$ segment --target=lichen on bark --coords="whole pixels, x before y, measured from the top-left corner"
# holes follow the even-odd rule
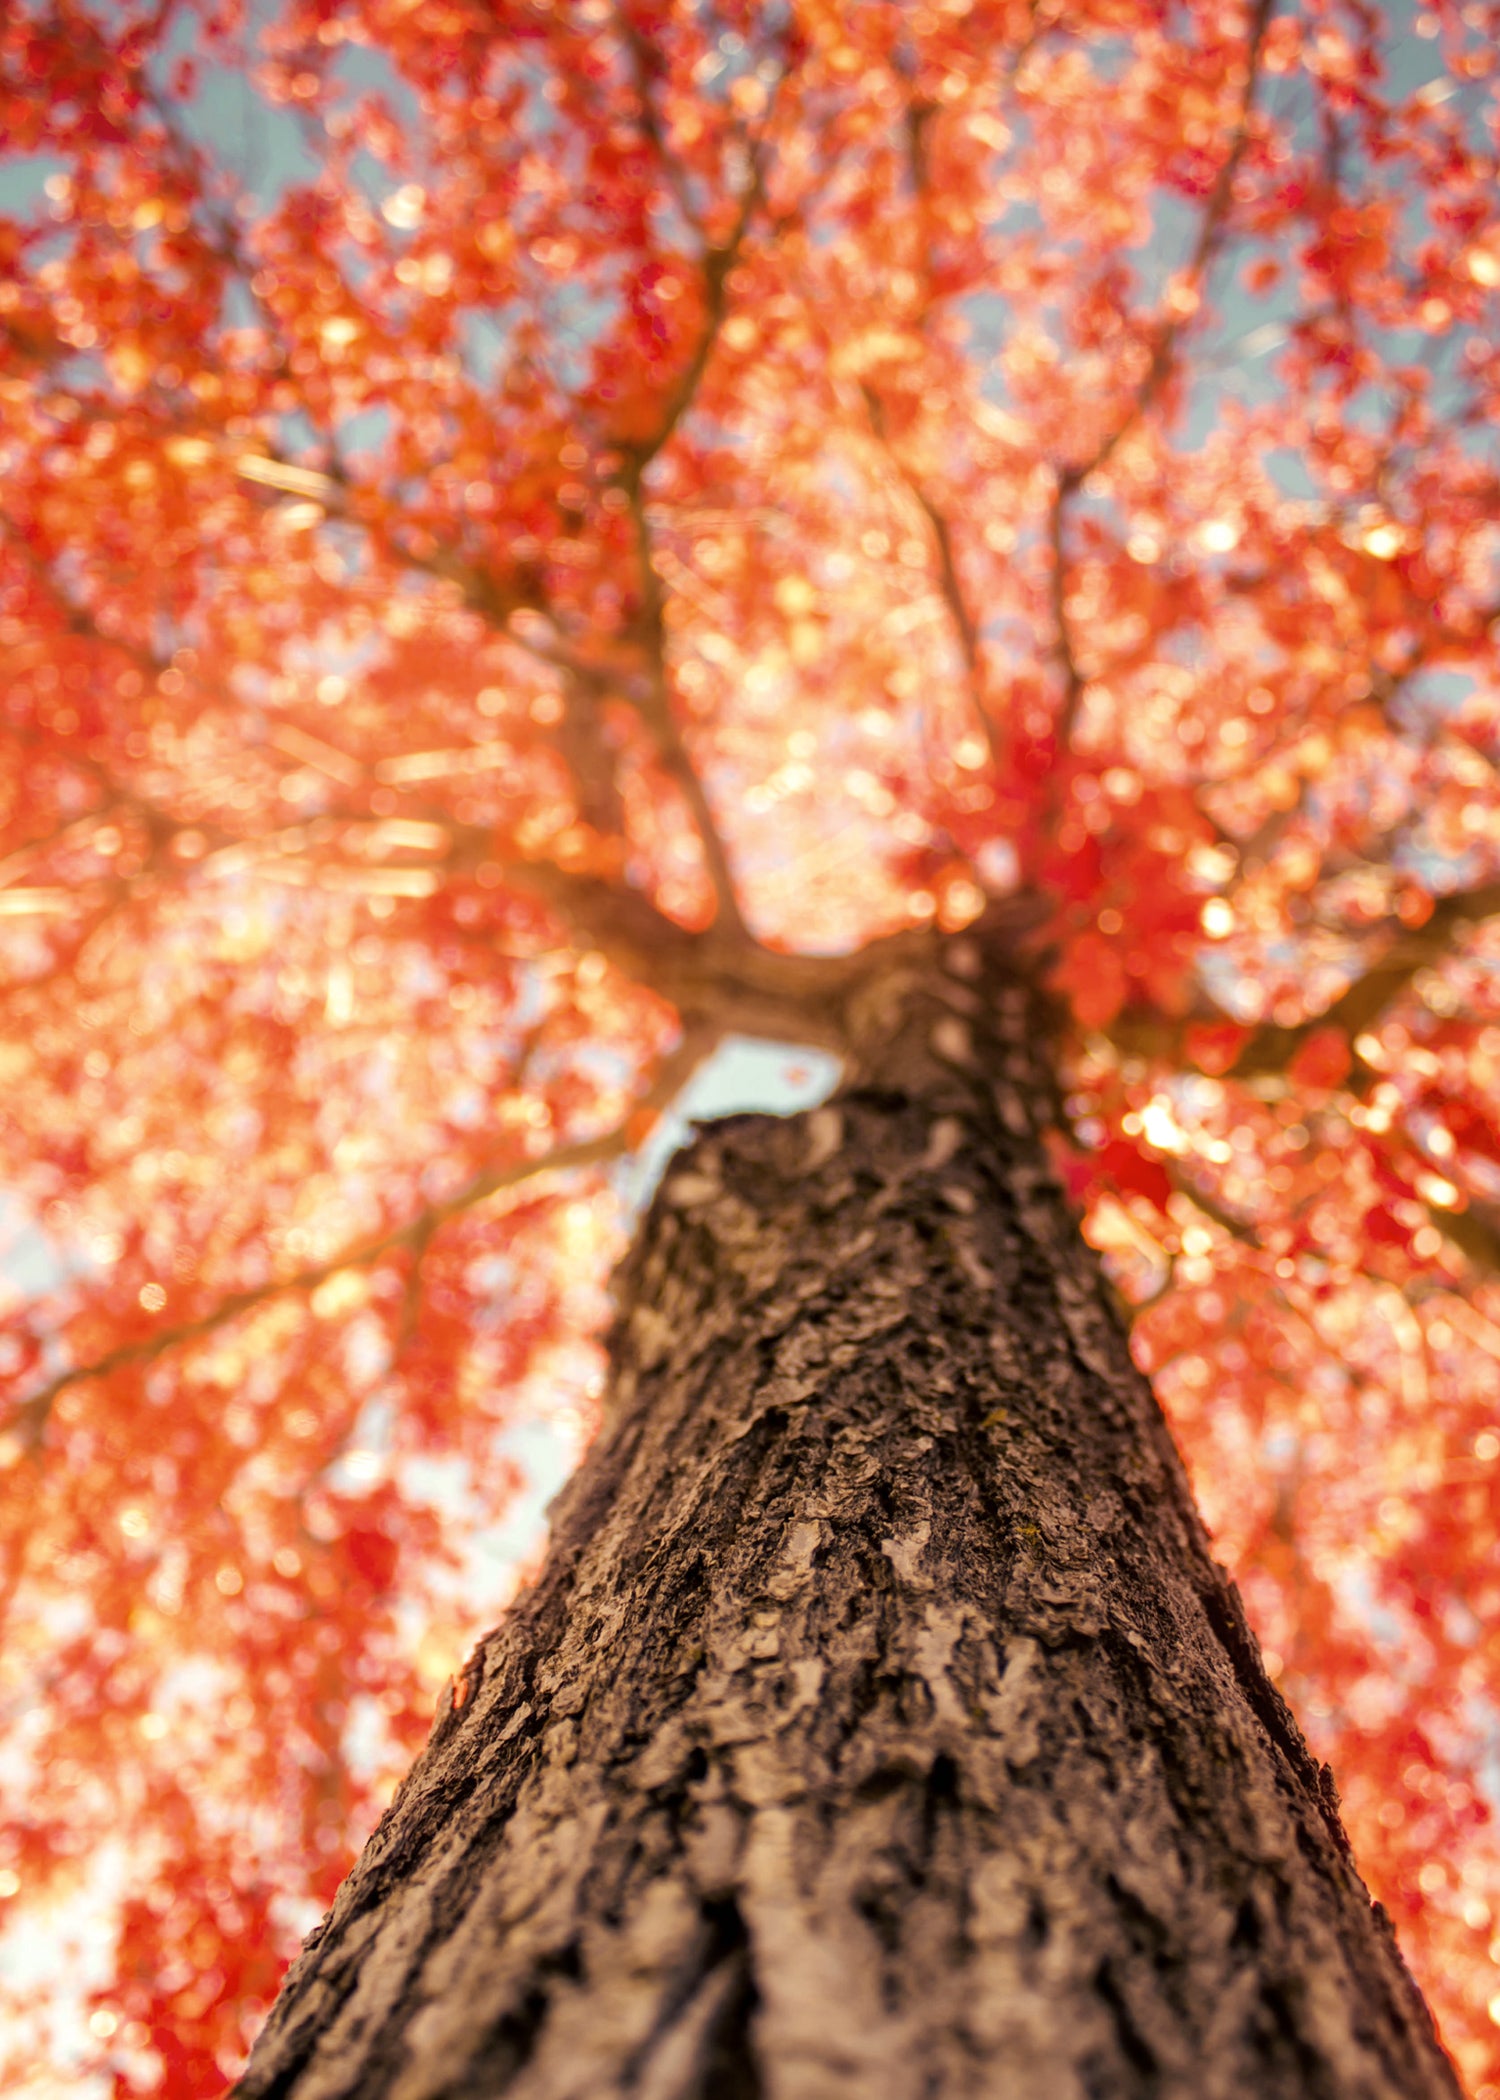
[[[949,948],[944,969],[863,988],[847,1088],[809,1116],[735,1118],[707,1129],[669,1171],[620,1280],[609,1418],[558,1508],[545,1571],[476,1654],[417,1766],[289,1978],[239,2089],[243,2100],[696,2100],[1092,2099],[1096,2096],[1414,2100],[1458,2090],[1387,1927],[1353,1870],[1332,1790],[1263,1669],[1235,1594],[1213,1562],[1162,1419],[1041,1155],[1049,1076],[1026,988],[972,941]]]

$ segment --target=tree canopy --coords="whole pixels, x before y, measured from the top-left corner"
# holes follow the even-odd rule
[[[1054,1145],[1288,1700],[1338,1777],[1352,1838],[1477,2100],[1500,2100],[1500,1554],[1500,462],[1499,7],[1252,0],[291,0],[14,0],[0,23],[0,1303],[0,1595],[0,1904],[14,2080],[98,2074],[101,2091],[212,2094],[234,2072],[300,1932],[316,1918],[535,1542],[533,1485],[580,1447],[598,1402],[604,1288],[654,1121],[727,1037],[839,1048],[822,996],[879,943],[918,943],[1006,896],[1059,1003],[1066,1117]],[[103,1938],[42,1990],[29,1951],[90,1925]]]

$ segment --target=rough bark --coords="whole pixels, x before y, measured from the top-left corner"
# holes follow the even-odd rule
[[[1458,2092],[1428,2016],[1351,1862],[1332,1790],[1263,1669],[1236,1596],[1211,1559],[1175,1451],[1039,1150],[1047,1083],[1027,1002],[970,940],[950,948],[944,974],[867,986],[853,1024],[865,1050],[837,1101],[797,1119],[738,1118],[709,1128],[670,1170],[622,1280],[610,1418],[559,1508],[545,1572],[468,1664],[418,1764],[287,1981],[239,2090],[242,2100],[695,2100],[1083,2100],[1083,2096],[1407,2100]]]

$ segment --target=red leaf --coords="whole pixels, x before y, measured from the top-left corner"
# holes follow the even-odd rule
[[[1184,1047],[1189,1060],[1207,1075],[1219,1076],[1232,1068],[1250,1034],[1249,1030],[1237,1024],[1225,1022],[1191,1024],[1185,1032]]]
[[[1288,1068],[1290,1075],[1299,1086],[1325,1090],[1337,1087],[1346,1079],[1352,1067],[1352,1055],[1343,1030],[1330,1026],[1315,1030],[1300,1046]]]
[[[355,1528],[344,1533],[343,1544],[348,1558],[359,1575],[378,1591],[389,1587],[394,1577],[399,1558],[399,1546],[386,1532],[372,1528]]]
[[[1172,1190],[1171,1180],[1159,1162],[1148,1157],[1125,1139],[1113,1139],[1095,1157],[1095,1164],[1100,1174],[1111,1182],[1119,1192],[1144,1195],[1159,1209],[1164,1209]]]

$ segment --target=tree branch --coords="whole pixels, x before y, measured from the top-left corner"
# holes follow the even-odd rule
[[[691,759],[673,713],[667,663],[663,591],[654,563],[644,485],[645,471],[665,447],[694,400],[720,330],[727,305],[727,282],[762,194],[761,147],[765,132],[750,150],[750,176],[740,200],[735,225],[726,243],[706,249],[702,258],[705,310],[697,341],[652,435],[627,446],[618,481],[629,501],[635,539],[641,608],[640,629],[647,659],[647,692],[635,702],[655,741],[665,769],[684,797],[700,837],[721,928],[741,942],[750,942],[724,841],[701,779]],[[649,50],[632,30],[629,38],[638,71],[648,66]],[[648,89],[642,88],[643,107],[650,110]]]
[[[693,402],[723,322],[728,294],[727,279],[737,260],[754,213],[764,197],[763,150],[775,105],[777,88],[772,88],[760,132],[747,149],[750,174],[740,197],[735,222],[726,242],[706,248],[701,258],[705,312],[698,340],[669,398],[654,434],[624,447],[625,463],[619,477],[620,485],[633,495],[650,464],[664,448]]]
[[[1331,1027],[1347,1035],[1356,1061],[1371,1069],[1355,1045],[1378,1018],[1407,989],[1418,972],[1441,961],[1450,948],[1454,936],[1465,923],[1500,914],[1500,880],[1469,891],[1453,891],[1436,902],[1429,918],[1420,928],[1404,930],[1376,964],[1354,981],[1329,1007],[1295,1026],[1266,1025],[1256,1030],[1231,1068],[1234,1078],[1247,1079],[1284,1071],[1310,1036]]]
[[[1049,597],[1053,617],[1055,649],[1063,673],[1064,695],[1056,730],[1056,744],[1060,753],[1071,748],[1084,682],[1077,659],[1067,607],[1068,573],[1065,540],[1065,506],[1069,492],[1065,476],[1060,476],[1048,516],[1048,534],[1051,557],[1049,581]]]
[[[962,656],[970,702],[985,736],[992,764],[998,771],[1003,765],[1004,751],[989,702],[977,626],[965,598],[957,568],[949,522],[918,476],[902,461],[889,436],[883,405],[875,389],[862,379],[860,385],[872,428],[896,472],[926,517],[936,552],[939,588]]]
[[[1065,677],[1065,698],[1056,736],[1060,750],[1071,742],[1083,685],[1067,615],[1066,511],[1070,500],[1090,475],[1101,469],[1159,396],[1171,372],[1179,338],[1196,308],[1202,282],[1223,240],[1231,204],[1234,179],[1247,146],[1260,75],[1264,40],[1276,0],[1254,0],[1245,59],[1245,79],[1235,130],[1206,205],[1194,247],[1184,272],[1185,288],[1193,295],[1182,312],[1174,312],[1155,329],[1148,368],[1125,412],[1087,458],[1060,468],[1049,516],[1049,539],[1052,550],[1052,600],[1057,652]]]
[[[1373,1070],[1355,1045],[1389,1005],[1403,994],[1419,971],[1442,962],[1459,927],[1500,913],[1500,880],[1442,897],[1422,927],[1403,930],[1383,956],[1324,1010],[1295,1025],[1264,1024],[1251,1032],[1227,1074],[1242,1082],[1283,1075],[1303,1045],[1315,1034],[1334,1027],[1347,1035],[1356,1064],[1372,1076]],[[1159,1014],[1124,1013],[1101,1032],[1120,1055],[1184,1063],[1183,1029],[1190,1023],[1224,1024],[1223,1011],[1201,1006],[1180,1020]]]
[[[721,924],[741,940],[749,942],[723,837],[672,711],[667,665],[663,592],[653,563],[644,487],[645,470],[666,444],[692,403],[718,334],[727,301],[727,277],[737,257],[762,189],[758,153],[728,242],[706,251],[703,266],[706,293],[704,321],[692,354],[651,436],[627,447],[617,482],[628,498],[634,528],[641,604],[640,633],[644,662],[619,654],[595,657],[570,646],[553,621],[541,591],[509,589],[454,549],[440,548],[422,555],[400,544],[388,530],[377,534],[388,557],[457,586],[468,608],[530,652],[569,674],[591,696],[613,691],[634,708],[651,733],[665,770],[684,797],[700,838]],[[269,457],[249,478],[280,489],[306,471]],[[529,614],[552,631],[542,635],[529,631],[515,616]],[[340,477],[317,477],[328,486],[324,502],[341,494]],[[342,516],[375,532],[346,502],[339,508]]]
[[[715,898],[718,924],[736,939],[747,943],[751,938],[742,914],[727,849],[701,779],[691,760],[674,715],[667,666],[664,597],[654,561],[643,490],[637,480],[629,489],[642,597],[641,626],[649,662],[649,699],[638,708],[655,741],[664,768],[683,795],[698,831]]]
[[[1245,61],[1245,81],[1234,133],[1204,210],[1198,236],[1183,275],[1187,289],[1196,294],[1225,237],[1234,179],[1249,141],[1251,120],[1260,79],[1263,43],[1277,0],[1256,0],[1250,19]],[[1154,402],[1170,375],[1177,341],[1196,310],[1195,303],[1161,323],[1155,332],[1150,363],[1127,411],[1089,457],[1062,470],[1059,487],[1070,495],[1090,474],[1101,468]]]
[[[693,203],[681,164],[667,147],[656,106],[653,85],[658,59],[655,49],[637,27],[624,6],[614,9],[615,24],[631,56],[633,77],[640,108],[640,128],[686,221],[700,237],[705,233],[702,221]]]
[[[543,1157],[510,1162],[481,1170],[450,1197],[425,1207],[400,1225],[277,1280],[226,1295],[206,1313],[123,1344],[88,1363],[67,1368],[19,1404],[10,1426],[34,1449],[39,1442],[57,1395],[79,1382],[108,1376],[130,1365],[151,1363],[177,1346],[199,1339],[272,1299],[311,1290],[341,1269],[367,1267],[403,1247],[419,1257],[441,1225],[499,1193],[546,1173],[572,1171],[613,1161],[630,1149],[630,1125],[641,1110],[668,1106],[718,1040],[701,1028],[685,1034],[677,1049],[662,1061],[649,1089],[633,1104],[630,1117],[604,1134],[559,1146]]]
[[[1433,1228],[1460,1250],[1473,1267],[1492,1276],[1500,1276],[1500,1222],[1489,1207],[1476,1205],[1471,1201],[1467,1208],[1458,1212],[1426,1205],[1428,1219]]]

